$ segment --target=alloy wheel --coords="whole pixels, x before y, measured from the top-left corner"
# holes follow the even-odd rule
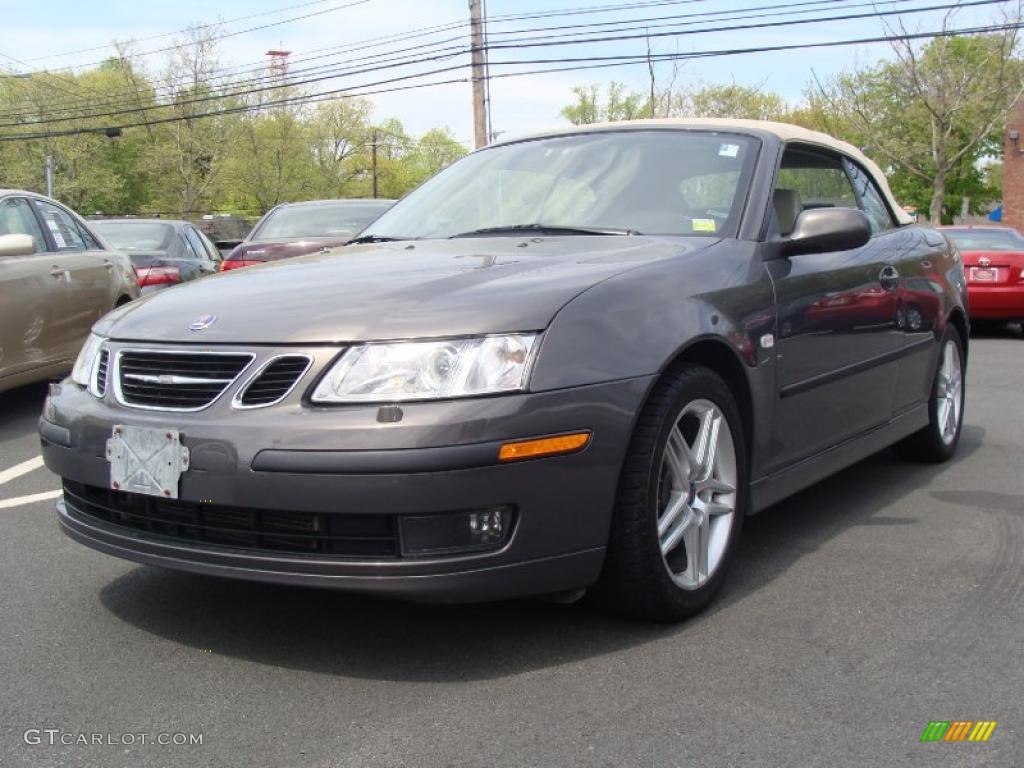
[[[657,498],[658,507],[657,530],[662,559],[673,581],[683,589],[694,590],[706,583],[722,562],[736,510],[737,460],[734,441],[727,421],[721,409],[710,401],[702,399],[690,402],[682,409],[674,423],[662,453]]]
[[[962,414],[962,396],[963,386],[962,367],[958,347],[952,340],[948,340],[944,345],[938,373],[936,390],[937,406],[937,421],[942,441],[947,445],[953,442],[957,434]]]

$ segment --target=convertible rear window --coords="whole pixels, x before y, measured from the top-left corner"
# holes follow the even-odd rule
[[[600,229],[662,235],[735,236],[759,143],[755,138],[740,135],[692,130],[622,130],[551,137],[496,146],[467,156],[433,178],[388,211],[370,228],[374,236],[397,239],[450,237],[480,230],[508,228],[510,237],[517,235],[515,228],[543,226],[552,230]]]

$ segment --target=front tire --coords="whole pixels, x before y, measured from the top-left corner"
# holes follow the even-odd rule
[[[734,397],[725,382],[711,370],[701,366],[683,365],[666,374],[654,389],[637,422],[620,479],[605,563],[598,583],[591,592],[601,605],[617,612],[660,621],[676,621],[704,609],[720,587],[735,551],[746,509],[747,466],[744,433]]]
[[[948,325],[943,335],[929,405],[929,424],[895,445],[897,453],[902,457],[911,460],[939,463],[949,460],[955,453],[961,434],[965,401],[964,360],[963,344],[960,335],[953,326]]]

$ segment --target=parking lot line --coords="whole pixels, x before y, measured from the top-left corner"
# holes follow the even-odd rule
[[[42,467],[44,463],[42,456],[36,456],[36,457],[17,464],[10,468],[0,472],[0,485]]]
[[[56,498],[60,496],[63,491],[57,490],[53,490],[29,495],[0,500],[0,509],[4,509]]]

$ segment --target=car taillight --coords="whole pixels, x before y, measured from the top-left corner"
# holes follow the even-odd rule
[[[153,267],[136,267],[135,270],[139,286],[142,287],[160,285],[176,284],[181,282],[181,276],[178,268],[171,266],[155,266]]]
[[[221,264],[220,271],[224,272],[229,270],[266,263],[260,260],[226,259],[225,259]]]

